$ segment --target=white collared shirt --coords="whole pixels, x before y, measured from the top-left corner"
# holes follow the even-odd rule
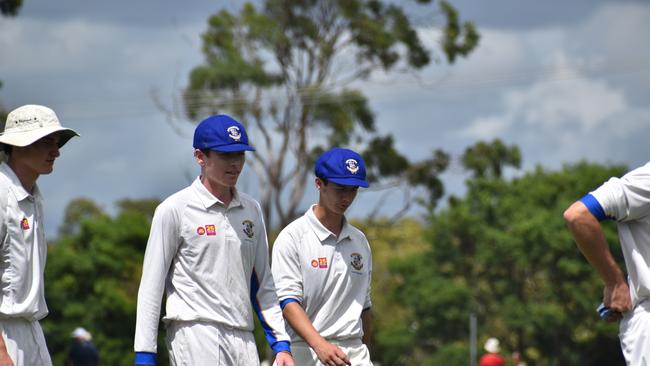
[[[620,178],[611,178],[591,194],[600,204],[606,216],[617,220],[618,233],[627,269],[633,304],[637,304],[642,300],[650,298],[650,163],[631,171]]]
[[[293,298],[301,304],[316,330],[325,338],[331,340],[342,340],[362,337],[363,332],[360,312],[371,307],[370,289],[372,268],[372,256],[369,244],[364,234],[345,220],[338,238],[326,228],[316,217],[313,211],[315,204],[302,216],[283,229],[274,243],[273,250],[272,270],[280,302]],[[303,341],[293,330],[288,329],[293,342]]]
[[[228,208],[210,193],[197,177],[192,185],[170,196],[158,206],[155,212],[145,254],[142,276],[138,295],[135,352],[156,352],[158,327],[163,291],[167,295],[165,321],[200,321],[215,322],[237,329],[252,331],[254,327],[251,304],[264,321],[268,341],[288,341],[269,266],[267,237],[260,207],[256,201],[246,194],[236,192]]]
[[[8,164],[0,163],[0,236],[2,243],[0,250],[0,317],[23,318],[32,321],[41,319],[48,314],[44,293],[44,270],[46,262],[47,248],[43,225],[42,199],[38,187],[34,185],[34,194],[27,192],[21,184],[19,179]]]

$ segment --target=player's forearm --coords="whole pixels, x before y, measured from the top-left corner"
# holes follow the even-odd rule
[[[607,286],[612,286],[618,283],[625,282],[625,277],[622,271],[614,259],[609,248],[598,220],[593,216],[582,202],[576,202],[565,211],[564,216],[573,237],[576,242],[578,247],[588,261],[597,271]]]
[[[14,365],[10,357],[6,348],[5,342],[3,337],[0,334],[0,366],[10,365]]]
[[[314,327],[311,321],[300,304],[296,302],[291,302],[286,305],[283,311],[284,317],[298,335],[301,336],[310,347],[314,348],[321,342],[325,341],[325,340]]]

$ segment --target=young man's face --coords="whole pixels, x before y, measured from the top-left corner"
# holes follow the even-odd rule
[[[201,165],[204,177],[214,184],[224,187],[234,187],[243,168],[245,161],[245,151],[223,153],[210,150],[207,155],[199,150],[195,150],[195,156],[199,165]]]
[[[343,215],[352,203],[357,195],[358,190],[358,186],[345,186],[330,182],[326,184],[318,178],[316,178],[316,184],[320,191],[320,197],[319,204],[323,206],[328,210],[338,214]]]
[[[60,135],[56,133],[53,133],[44,137],[29,145],[24,147],[13,146],[10,155],[10,162],[16,166],[20,166],[24,170],[39,175],[52,173],[55,159],[60,155],[59,148]]]

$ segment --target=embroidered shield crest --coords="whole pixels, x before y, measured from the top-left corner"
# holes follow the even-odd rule
[[[352,260],[350,262],[353,268],[359,271],[363,268],[363,263],[362,261],[363,259],[361,254],[355,252],[350,255]]]
[[[243,232],[247,235],[248,238],[252,238],[254,234],[253,228],[254,226],[253,222],[249,220],[244,220],[242,223],[243,228]]]

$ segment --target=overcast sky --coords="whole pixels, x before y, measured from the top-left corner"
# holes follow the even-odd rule
[[[649,128],[650,124],[650,51],[646,37],[650,34],[650,2],[613,0],[534,1],[530,0],[452,0],[463,18],[475,21],[482,36],[479,48],[468,57],[449,67],[443,61],[420,72],[420,79],[402,75],[376,78],[362,86],[376,115],[379,132],[394,134],[398,148],[413,159],[425,158],[435,148],[442,148],[457,158],[465,148],[479,140],[498,138],[521,147],[525,171],[539,165],[554,169],[581,160],[637,166],[650,160]],[[44,104],[55,109],[64,126],[75,128],[82,136],[66,145],[52,175],[38,180],[46,198],[46,226],[49,237],[56,233],[66,204],[75,197],[90,197],[110,212],[116,200],[124,198],[163,198],[187,185],[198,171],[192,157],[191,136],[194,127],[189,123],[173,129],[153,100],[154,93],[169,107],[187,80],[188,72],[202,62],[200,35],[206,28],[206,18],[225,5],[231,10],[239,8],[240,2],[196,0],[183,2],[169,0],[109,1],[65,0],[26,0],[17,18],[0,18],[0,103],[9,110],[23,104]],[[422,12],[417,19],[428,45],[436,48],[436,18]],[[444,176],[447,192],[462,193],[463,172],[454,167]],[[241,179],[241,188],[255,191],[251,168]],[[362,216],[367,206],[360,195],[349,216]]]

